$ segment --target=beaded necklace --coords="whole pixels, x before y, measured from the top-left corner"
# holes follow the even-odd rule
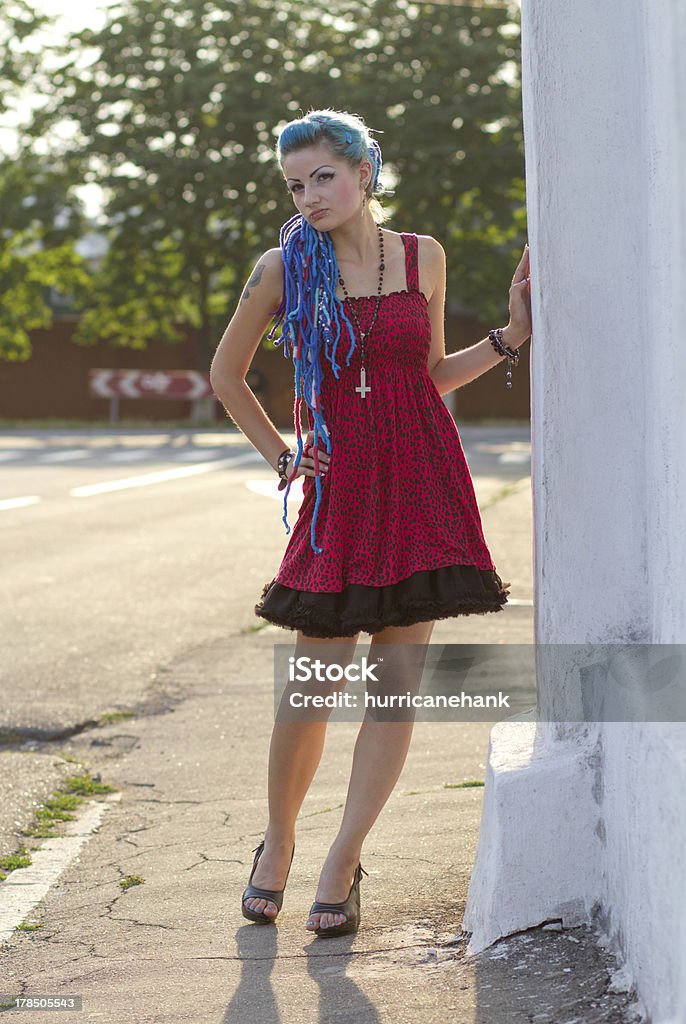
[[[366,384],[365,351],[365,342],[371,333],[375,324],[381,303],[385,265],[384,258],[384,244],[381,226],[377,224],[380,251],[379,278],[375,309],[367,330],[363,330],[353,304],[349,307],[359,332],[361,341],[361,354],[360,385],[354,389],[362,399],[366,399],[366,395],[371,391],[371,387]],[[339,269],[338,278],[346,299],[351,299]]]

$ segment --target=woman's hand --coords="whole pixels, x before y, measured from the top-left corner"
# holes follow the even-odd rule
[[[314,434],[311,430],[305,439],[303,450],[303,454],[296,473],[293,479],[302,476],[314,477],[318,475],[315,471],[314,459],[312,446],[314,438]],[[329,467],[330,457],[325,450],[318,449],[319,476],[325,476]]]
[[[509,322],[503,333],[503,340],[505,344],[513,348],[517,348],[531,336],[532,326],[531,321],[529,249],[527,244],[524,249],[523,254],[513,276],[509,296]]]

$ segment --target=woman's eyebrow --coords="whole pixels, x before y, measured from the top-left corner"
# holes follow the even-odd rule
[[[333,165],[322,165],[315,170],[308,176],[312,177],[320,170],[324,167],[330,167]],[[293,181],[300,182],[300,179],[290,177],[286,180],[289,181]]]

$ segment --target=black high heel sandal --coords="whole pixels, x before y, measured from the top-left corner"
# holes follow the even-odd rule
[[[353,882],[348,897],[340,903],[327,903],[315,901],[311,906],[310,915],[317,913],[341,913],[346,915],[346,920],[339,924],[326,927],[317,927],[312,933],[321,937],[338,936],[358,931],[360,919],[360,897],[359,884],[363,874],[369,876],[358,862]]]
[[[248,884],[243,893],[241,904],[243,916],[253,922],[262,924],[273,923],[282,907],[284,892],[293,858],[295,847],[294,842],[291,858],[284,888],[280,890],[269,890],[252,885],[252,879],[260,857],[264,849],[265,844],[263,840],[254,851],[255,855]],[[262,911],[255,911],[245,906],[245,900],[251,898],[264,899],[273,902],[277,908],[277,914],[269,916]]]

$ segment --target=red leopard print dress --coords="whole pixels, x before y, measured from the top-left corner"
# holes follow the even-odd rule
[[[337,353],[340,375],[336,380],[328,359],[323,359],[322,407],[332,444],[330,469],[322,478],[322,495],[316,527],[316,541],[323,553],[315,554],[309,542],[316,493],[314,477],[302,477],[304,497],[277,575],[266,585],[255,611],[258,616],[311,637],[340,637],[459,615],[497,611],[506,603],[510,585],[499,578],[487,547],[471,478],[455,422],[427,371],[432,328],[426,298],[419,288],[417,235],[404,233],[407,290],[384,294],[375,326],[366,342],[367,385],[372,389],[363,400],[355,390],[360,378],[360,338],[348,367],[345,363],[351,341],[343,329]],[[377,296],[362,296],[344,300],[348,317],[358,331],[348,305],[354,301],[361,326],[369,326]]]

